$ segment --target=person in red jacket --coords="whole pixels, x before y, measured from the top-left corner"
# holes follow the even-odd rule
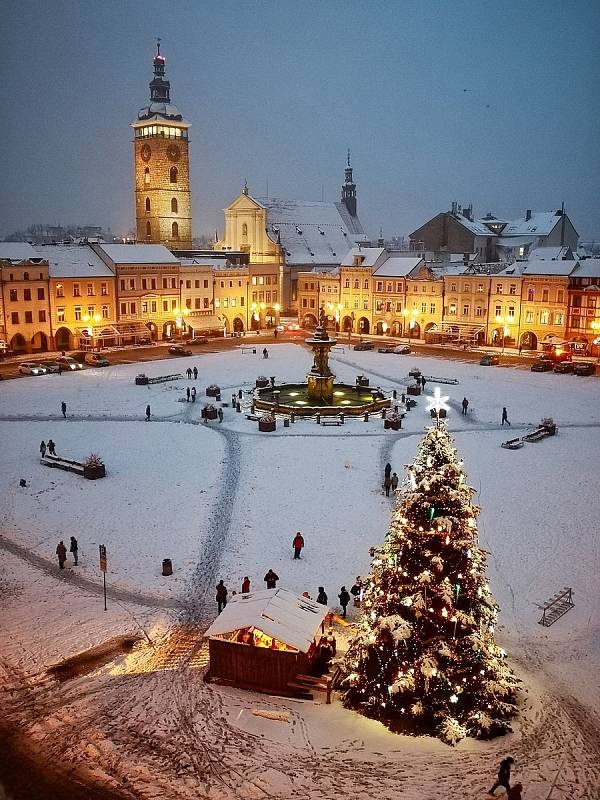
[[[297,532],[293,540],[294,555],[294,559],[300,559],[300,555],[301,551],[304,546],[304,540],[300,532]]]
[[[250,592],[250,581],[248,576],[246,576],[243,581],[242,584],[241,590],[242,594],[245,594]]]

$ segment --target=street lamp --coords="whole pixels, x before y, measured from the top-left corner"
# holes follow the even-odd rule
[[[496,315],[495,319],[498,324],[502,324],[502,347],[501,354],[504,354],[505,340],[509,333],[510,333],[510,329],[507,323],[509,322],[513,322],[514,318],[510,316],[504,317],[500,315]]]
[[[417,309],[413,308],[410,314],[410,319],[408,323],[409,331],[408,342],[410,346],[410,342],[411,344],[411,339],[412,331],[416,324],[416,318],[419,313]],[[405,317],[408,316],[408,309],[404,309],[403,314]]]
[[[407,323],[407,318],[409,314],[408,308],[404,308],[402,312],[403,318],[404,316],[403,332],[405,332]],[[409,330],[409,342],[410,340],[410,328]]]

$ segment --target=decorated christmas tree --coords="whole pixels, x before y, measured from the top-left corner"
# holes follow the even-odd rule
[[[345,705],[379,720],[396,732],[435,735],[452,745],[464,737],[489,738],[512,730],[507,720],[516,714],[516,680],[506,663],[504,651],[495,644],[494,631],[498,610],[487,583],[485,553],[478,547],[476,520],[479,509],[471,503],[474,490],[465,483],[465,475],[444,423],[438,420],[425,434],[413,465],[409,467],[383,548],[372,550],[372,572],[365,583],[359,632],[349,649],[345,663]]]

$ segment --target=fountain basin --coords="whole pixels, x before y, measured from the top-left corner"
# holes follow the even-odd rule
[[[324,398],[319,399],[309,396],[307,384],[291,383],[254,389],[254,405],[256,409],[267,411],[275,411],[280,414],[294,414],[298,416],[311,416],[319,413],[324,416],[333,416],[342,413],[349,416],[356,416],[369,412],[375,412],[391,406],[391,400],[375,389],[339,383],[333,383],[333,393],[331,403]]]

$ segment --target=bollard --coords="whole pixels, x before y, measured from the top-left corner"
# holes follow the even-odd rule
[[[294,412],[291,412],[290,416],[290,420],[293,425],[295,422],[295,416],[296,416]]]
[[[235,407],[237,413],[241,413],[241,405],[238,401]]]
[[[402,403],[405,403],[405,393],[402,393],[401,398]]]
[[[384,407],[381,412],[381,417],[382,419],[386,419],[386,410]]]
[[[172,575],[172,563],[171,559],[163,559],[162,566],[162,575],[164,576],[168,576]]]
[[[274,387],[275,385],[275,376],[270,376],[270,379],[271,387]]]
[[[369,413],[367,412],[365,412],[364,417],[364,421],[367,422],[368,422],[369,418]]]
[[[257,350],[256,352],[256,348],[253,348],[253,354],[256,354]]]
[[[399,411],[399,406],[397,405],[395,405],[394,407],[394,411],[397,415]]]
[[[340,412],[339,417],[340,424],[344,425],[344,413],[342,412]]]
[[[251,407],[251,414],[255,414],[255,405],[253,400]]]
[[[286,427],[286,428],[290,426],[290,420],[287,418],[285,418],[284,421],[284,427]]]
[[[397,391],[395,388],[393,391],[393,399],[397,399]]]
[[[238,391],[238,398],[242,400],[243,394],[241,387]]]
[[[316,417],[316,423],[319,424],[321,423],[321,414],[317,412]]]

